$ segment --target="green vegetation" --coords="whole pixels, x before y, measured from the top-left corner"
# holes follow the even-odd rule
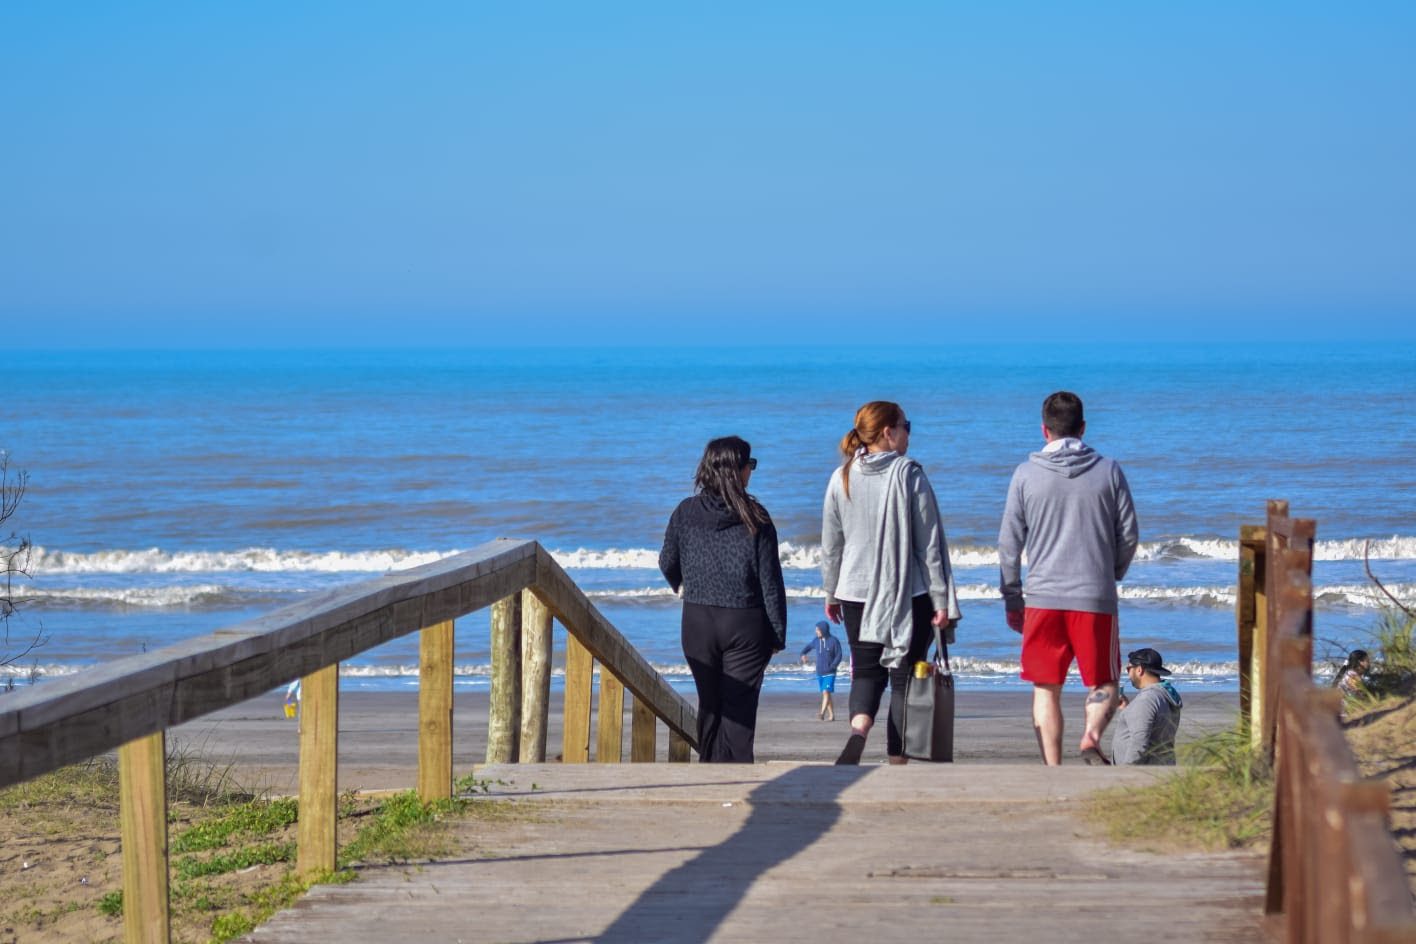
[[[433,858],[451,852],[451,846],[442,836],[441,822],[446,817],[464,812],[469,801],[454,799],[424,804],[415,791],[410,790],[388,797],[373,814],[371,822],[361,827],[355,839],[340,850],[339,860],[342,867],[351,863],[380,859],[390,861],[404,861]]]
[[[1374,698],[1380,699],[1392,696],[1404,696],[1416,693],[1416,619],[1401,610],[1389,607],[1383,613],[1373,633],[1375,645],[1372,668],[1367,677],[1367,685]]]
[[[170,843],[170,852],[176,854],[214,849],[229,844],[234,836],[258,837],[267,835],[295,823],[298,815],[298,802],[292,797],[267,802],[249,802],[233,808],[214,819],[196,824],[177,834]]]
[[[1115,789],[1094,796],[1089,815],[1104,826],[1112,840],[1125,844],[1191,846],[1214,849],[1251,847],[1266,842],[1271,834],[1273,794],[1272,772],[1260,752],[1252,747],[1248,731],[1239,729],[1208,735],[1179,748],[1180,771],[1156,785],[1141,789]],[[1366,678],[1369,695],[1360,699],[1359,710],[1416,696],[1416,619],[1396,608],[1384,611],[1373,630],[1372,667]]]
[[[1251,747],[1248,732],[1239,728],[1206,736],[1178,748],[1181,770],[1151,787],[1140,789],[1119,788],[1098,793],[1090,802],[1089,815],[1103,825],[1112,841],[1129,845],[1156,846],[1196,846],[1207,849],[1245,848],[1266,841],[1271,833],[1272,773],[1260,752]]]
[[[456,783],[461,798],[424,805],[413,790],[378,799],[348,792],[338,798],[339,870],[303,882],[294,875],[298,800],[258,798],[231,781],[231,767],[214,765],[189,752],[168,757],[171,887],[170,894],[174,939],[226,941],[245,935],[276,912],[290,906],[314,884],[354,881],[353,864],[425,860],[457,852],[446,828],[447,820],[464,815],[491,820],[525,818],[527,811],[469,797],[489,792],[489,783],[467,776]],[[0,791],[0,818],[11,817],[17,832],[55,843],[74,842],[74,856],[93,863],[96,889],[111,889],[97,898],[36,901],[5,917],[20,926],[51,925],[57,917],[87,908],[113,919],[122,916],[122,891],[112,887],[120,880],[112,845],[94,846],[96,836],[117,843],[118,767],[110,757],[74,765]],[[23,900],[25,891],[10,889]]]

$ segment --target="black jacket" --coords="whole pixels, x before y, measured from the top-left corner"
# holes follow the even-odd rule
[[[762,607],[775,633],[777,649],[786,648],[786,597],[779,556],[777,532],[770,519],[753,535],[726,504],[713,495],[701,493],[682,501],[670,517],[659,559],[661,571],[676,592],[682,586],[684,602],[734,608]]]

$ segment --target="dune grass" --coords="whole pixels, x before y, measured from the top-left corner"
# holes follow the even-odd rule
[[[1210,850],[1251,848],[1265,845],[1271,835],[1272,773],[1262,754],[1251,746],[1248,731],[1237,728],[1210,734],[1177,748],[1180,769],[1155,785],[1140,789],[1116,788],[1095,795],[1088,806],[1089,817],[1102,826],[1112,842],[1149,849],[1198,848]]]
[[[1172,776],[1147,788],[1109,790],[1094,796],[1088,814],[1114,842],[1148,848],[1240,849],[1266,846],[1272,834],[1273,774],[1262,753],[1253,747],[1248,731],[1238,728],[1210,734],[1177,748],[1180,769]],[[1382,612],[1371,632],[1372,668],[1366,678],[1368,693],[1354,697],[1348,707],[1349,716],[1416,697],[1416,619],[1395,607]]]
[[[456,852],[456,839],[446,827],[450,820],[468,816],[495,819],[536,815],[467,796],[486,792],[486,784],[466,776],[458,782],[459,798],[424,805],[413,790],[377,797],[350,792],[340,796],[338,810],[339,857],[337,871],[306,881],[294,875],[298,800],[260,795],[233,781],[230,767],[211,763],[194,753],[178,752],[168,756],[170,904],[173,940],[223,942],[248,933],[276,912],[291,905],[314,884],[352,881],[357,873],[352,866],[429,860]],[[95,865],[72,896],[37,902],[24,881],[38,878],[41,868],[0,883],[0,899],[26,904],[0,908],[0,924],[13,925],[15,930],[62,927],[65,917],[81,911],[104,916],[111,925],[111,940],[121,940],[122,891],[117,859],[118,769],[113,759],[99,757],[0,791],[0,825],[6,834],[43,843],[46,861],[88,857]]]

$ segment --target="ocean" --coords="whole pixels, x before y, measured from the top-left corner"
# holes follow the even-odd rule
[[[760,463],[751,487],[777,522],[790,600],[788,648],[768,670],[768,690],[814,690],[813,676],[795,660],[821,614],[819,549],[821,497],[857,405],[872,398],[899,401],[912,421],[911,453],[923,463],[940,500],[964,614],[951,655],[961,688],[1017,688],[1018,637],[1005,627],[997,589],[997,529],[1011,470],[1040,444],[1039,403],[1053,389],[1073,389],[1086,401],[1089,444],[1123,464],[1136,500],[1143,545],[1121,589],[1122,648],[1159,648],[1182,686],[1237,689],[1233,614],[1238,527],[1262,522],[1267,498],[1289,499],[1293,515],[1317,518],[1317,650],[1330,660],[1369,642],[1382,602],[1364,574],[1364,548],[1388,590],[1416,600],[1416,347],[1409,344],[1043,346],[1030,344],[920,348],[905,339],[873,347],[281,352],[20,352],[13,355],[0,412],[0,449],[30,478],[12,528],[35,543],[30,579],[19,579],[5,652],[10,658],[38,631],[46,644],[0,670],[0,683],[30,684],[210,632],[320,591],[508,537],[540,540],[632,643],[679,688],[692,690],[678,641],[679,608],[655,563],[667,516],[690,487],[704,442],[730,433],[748,438]],[[416,634],[345,663],[341,683],[352,689],[398,690],[416,687]],[[488,686],[488,613],[458,623],[457,685]]]

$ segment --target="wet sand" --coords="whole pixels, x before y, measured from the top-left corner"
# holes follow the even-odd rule
[[[283,794],[296,792],[298,780],[298,723],[283,716],[281,693],[274,692],[169,731],[169,750],[199,757],[219,767],[229,767],[232,778],[245,789]],[[413,692],[345,692],[340,699],[339,790],[405,789],[416,785],[417,749],[417,695]],[[1030,720],[1031,693],[962,691],[956,696],[956,763],[1038,763],[1038,751]],[[827,723],[816,719],[817,692],[764,694],[759,714],[756,745],[757,761],[833,761],[848,735],[844,698],[838,692],[836,721]],[[485,761],[488,693],[475,691],[454,696],[454,772],[459,777]],[[1180,741],[1232,726],[1238,711],[1238,693],[1185,692]],[[1079,763],[1074,745],[1081,732],[1083,694],[1065,695],[1067,763]],[[547,759],[555,759],[561,748],[561,696],[553,693]],[[884,762],[884,708],[866,751],[864,763]],[[659,725],[658,749],[661,761],[667,752],[667,731]],[[628,757],[629,718],[626,711],[624,757]]]

